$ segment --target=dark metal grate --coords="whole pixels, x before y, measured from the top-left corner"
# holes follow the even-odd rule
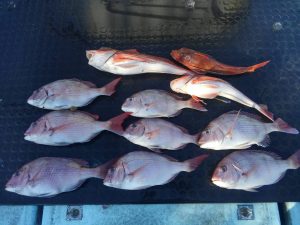
[[[300,4],[297,0],[283,1],[266,0],[249,3],[244,0],[216,0],[196,1],[194,9],[185,9],[185,1],[160,1],[156,0],[130,1],[105,1],[89,0],[85,1],[40,1],[18,0],[12,6],[10,1],[3,1],[0,5],[0,73],[0,131],[0,204],[66,204],[100,203],[104,204],[121,203],[167,203],[190,202],[215,202],[300,201],[300,171],[288,171],[284,179],[275,185],[261,188],[258,193],[225,190],[209,184],[212,171],[219,160],[231,151],[209,152],[211,156],[195,173],[182,173],[172,182],[166,185],[141,191],[124,191],[106,187],[96,180],[89,180],[81,188],[76,191],[59,195],[53,198],[40,199],[20,196],[3,191],[4,185],[14,171],[22,165],[38,157],[47,156],[76,157],[83,158],[94,164],[100,163],[133,150],[145,150],[119,137],[107,132],[101,134],[89,143],[64,147],[50,147],[33,144],[23,140],[23,134],[29,124],[47,112],[30,106],[26,102],[27,97],[37,88],[44,84],[58,79],[75,77],[91,81],[100,86],[115,78],[115,76],[97,70],[87,65],[85,50],[106,46],[123,49],[134,48],[147,53],[167,57],[172,49],[187,47],[203,51],[228,64],[247,65],[270,59],[272,63],[254,74],[227,78],[234,86],[259,103],[265,103],[276,116],[281,117],[300,130],[300,106],[299,102],[300,66],[300,13]],[[176,76],[148,74],[139,76],[125,77],[117,93],[110,98],[99,98],[82,110],[97,113],[104,120],[120,113],[120,106],[126,97],[138,91],[149,88],[159,88],[169,90],[169,81]],[[209,101],[207,114],[186,109],[180,116],[169,120],[187,128],[193,134],[204,128],[208,122],[225,112],[235,109],[251,110],[234,103],[224,104],[217,101]],[[271,135],[272,144],[268,149],[276,152],[285,158],[300,147],[299,136],[275,133]],[[189,144],[185,150],[166,153],[178,159],[183,160],[204,152],[195,146]]]

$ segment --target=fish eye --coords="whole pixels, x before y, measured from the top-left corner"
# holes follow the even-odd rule
[[[205,130],[204,133],[206,134],[210,134],[210,130]]]
[[[190,61],[191,59],[192,58],[188,55],[184,57],[185,60]]]
[[[228,166],[225,165],[221,166],[221,168],[222,172],[226,172],[227,171],[227,167]]]
[[[135,128],[138,126],[136,124],[132,124],[132,127]]]
[[[133,101],[133,98],[129,98],[129,101]]]
[[[17,177],[20,175],[20,171],[18,171],[20,170],[16,171],[14,175]]]

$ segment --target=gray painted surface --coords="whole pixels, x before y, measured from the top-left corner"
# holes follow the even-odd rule
[[[37,214],[37,207],[35,206],[0,206],[0,224],[3,225],[34,225],[36,224]]]
[[[66,220],[67,206],[45,206],[42,223],[44,225],[99,225],[103,224],[108,225],[148,224],[155,225],[175,225],[179,224],[198,225],[200,224],[209,225],[280,225],[280,220],[278,211],[278,207],[276,203],[253,203],[255,218],[254,220],[237,220],[237,209],[239,204],[200,204],[146,205],[115,205],[105,208],[99,205],[91,206],[86,205],[82,207],[83,216],[81,220]]]

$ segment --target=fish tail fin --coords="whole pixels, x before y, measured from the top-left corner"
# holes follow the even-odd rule
[[[201,155],[191,159],[189,159],[183,162],[183,163],[185,166],[184,171],[189,172],[191,172],[195,170],[202,162],[202,161],[208,157],[208,154],[204,154],[202,155]]]
[[[94,176],[93,177],[101,179],[104,179],[106,176],[108,171],[111,167],[117,160],[118,159],[115,159],[111,160],[101,165],[96,167],[97,168],[92,169],[94,173]]]
[[[247,67],[247,72],[253,72],[258,69],[265,66],[266,65],[271,61],[269,60],[267,61],[265,61],[255,65]]]
[[[274,121],[273,114],[272,112],[268,111],[268,107],[265,105],[261,104],[259,105],[255,105],[254,109],[255,108],[264,115],[271,120]]]
[[[299,134],[299,131],[296,129],[292,127],[283,120],[281,118],[277,118],[279,119],[276,119],[274,123],[273,123],[275,127],[276,131],[292,134]]]
[[[186,107],[189,108],[194,109],[200,111],[207,111],[207,110],[202,103],[204,103],[200,101],[196,101],[192,98],[190,99],[184,102],[186,102]]]
[[[115,94],[116,88],[116,87],[120,81],[121,79],[122,78],[118,78],[114,80],[103,87],[98,89],[101,94],[104,95],[111,96],[114,92]]]
[[[290,161],[290,167],[291,165],[290,169],[298,169],[300,166],[300,149],[298,150],[292,155],[288,158],[289,163]]]
[[[129,117],[131,113],[125,112],[127,113],[123,113],[113,118],[108,121],[109,123],[109,127],[106,129],[108,130],[119,135],[122,135],[124,131],[123,126],[122,128],[122,123],[123,123],[125,119]]]

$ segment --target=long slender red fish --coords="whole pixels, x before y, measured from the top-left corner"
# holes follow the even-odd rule
[[[184,65],[190,69],[195,72],[202,73],[210,73],[224,75],[234,75],[241,74],[249,72],[253,72],[258,69],[264,66],[270,62],[270,60],[262,62],[258,64],[246,67],[240,67],[228,65],[222,63],[210,56],[196,51],[191,49],[186,48],[182,48],[177,50],[172,50],[171,55],[175,60]]]

